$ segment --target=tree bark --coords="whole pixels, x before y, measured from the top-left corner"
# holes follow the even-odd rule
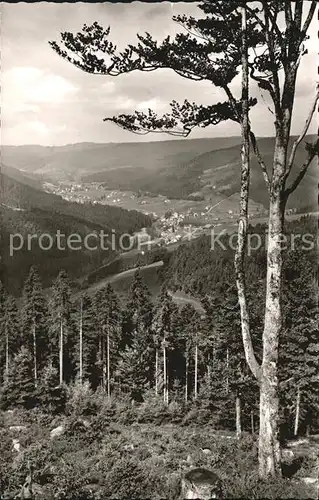
[[[237,439],[240,439],[241,437],[242,432],[241,423],[241,400],[239,395],[237,395],[236,398],[236,435]]]
[[[299,427],[300,409],[300,404],[301,392],[299,386],[297,390],[296,405],[295,419],[294,426],[294,436],[297,436],[298,434]]]

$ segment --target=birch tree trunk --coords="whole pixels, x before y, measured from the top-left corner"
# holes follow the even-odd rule
[[[297,436],[298,434],[299,427],[300,409],[300,402],[301,392],[299,386],[297,390],[296,405],[295,419],[294,428],[294,436]]]
[[[36,388],[37,386],[37,351],[36,332],[36,328],[35,321],[33,321],[33,349],[34,367],[34,382]]]

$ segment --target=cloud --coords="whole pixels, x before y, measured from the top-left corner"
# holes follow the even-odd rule
[[[103,26],[111,26],[110,39],[121,49],[131,43],[137,43],[136,33],[150,32],[156,40],[161,40],[169,34],[173,37],[178,32],[182,31],[181,27],[172,21],[172,16],[177,14],[202,15],[195,3],[175,3],[165,2],[154,5],[138,2],[125,4],[108,2],[100,3],[60,3],[46,2],[30,3],[21,2],[14,4],[5,3],[2,7],[2,45],[1,49],[2,69],[2,142],[21,143],[61,144],[81,141],[92,141],[99,142],[112,141],[159,140],[166,139],[167,135],[136,136],[122,130],[111,123],[102,121],[104,117],[151,108],[161,114],[169,110],[169,103],[174,99],[182,103],[185,98],[205,105],[225,100],[225,93],[208,82],[192,82],[179,76],[171,70],[160,70],[148,73],[133,72],[119,77],[96,76],[85,73],[64,60],[54,52],[48,44],[49,40],[59,40],[61,31],[78,32],[85,23],[97,21]],[[298,132],[303,119],[308,110],[316,76],[316,22],[311,29],[311,39],[308,43],[309,53],[301,63],[296,98],[294,133]],[[265,103],[262,99],[252,112],[252,121],[257,135],[268,135],[272,133],[274,117],[268,111],[269,100],[264,92]],[[240,134],[237,124],[228,122],[218,126],[194,131],[191,137],[231,135]],[[236,96],[240,96],[240,77],[233,86]],[[259,90],[252,84],[251,93],[259,97]]]

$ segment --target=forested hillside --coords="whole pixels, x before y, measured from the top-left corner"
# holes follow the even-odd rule
[[[87,485],[95,483],[100,495],[108,487],[89,465],[100,453],[98,444],[106,428],[137,423],[149,426],[176,424],[184,426],[209,426],[227,431],[254,435],[258,425],[258,390],[246,364],[242,345],[237,294],[232,271],[233,262],[232,253],[211,252],[207,240],[199,239],[191,244],[180,248],[168,256],[162,277],[166,283],[154,303],[140,274],[136,273],[126,298],[120,300],[110,285],[99,289],[93,295],[73,294],[72,284],[66,272],[61,271],[54,282],[49,296],[44,295],[40,278],[36,268],[32,268],[24,285],[21,302],[17,303],[2,284],[0,291],[0,362],[4,369],[1,378],[1,409],[29,410],[28,420],[36,419],[38,431],[33,433],[32,444],[23,441],[24,454],[33,464],[35,481],[50,491],[60,491],[60,498],[84,498]],[[300,242],[287,250],[285,262],[284,297],[284,321],[280,347],[280,360],[282,440],[297,434],[314,433],[319,431],[318,380],[319,359],[317,355],[318,313],[316,272],[317,248],[307,249]],[[257,252],[253,252],[249,261],[249,304],[252,320],[253,341],[259,358],[263,307],[265,268],[263,247]],[[5,490],[17,488],[26,471],[26,459],[19,470],[16,461],[0,461],[1,488]],[[206,314],[200,314],[189,305],[180,308],[172,301],[167,286],[184,289],[200,297]],[[122,428],[115,431],[120,441],[111,441],[109,450],[120,468],[119,475],[123,478],[124,470],[120,467],[132,467],[136,470],[138,457],[133,450],[129,461],[116,451],[124,432]],[[308,217],[289,225],[288,233],[299,230],[301,234],[316,235],[316,222]],[[58,422],[63,422],[61,434],[54,447],[39,428],[52,429]],[[217,469],[224,475],[228,465],[223,462],[219,443]],[[138,468],[144,488],[155,488]],[[243,453],[244,440],[233,449],[234,454]],[[196,464],[206,464],[207,459],[193,454]],[[64,457],[71,465],[65,469],[59,457]],[[240,494],[238,482],[231,495]],[[142,445],[135,436],[135,445],[139,451]],[[83,473],[82,460],[85,465],[85,478],[79,479]],[[48,464],[55,473],[47,475]],[[113,477],[115,491],[120,487]],[[265,228],[260,226],[260,234],[264,234]],[[83,445],[89,450],[83,455]],[[56,446],[62,446],[58,454]]]
[[[1,173],[1,196],[0,215],[1,247],[0,276],[12,293],[18,294],[31,265],[37,264],[45,287],[50,286],[53,279],[61,268],[67,269],[72,278],[78,278],[112,260],[118,253],[118,237],[125,233],[132,234],[136,231],[151,224],[151,219],[140,212],[134,211],[128,211],[121,208],[107,205],[80,204],[67,202],[60,197],[43,191],[5,175]],[[83,246],[80,250],[73,250],[67,247],[62,251],[57,248],[57,231],[65,235],[65,239],[75,233],[83,241],[86,235],[103,231],[105,235],[109,234],[109,245],[105,242],[106,250],[98,246],[96,250],[91,251]],[[27,249],[27,239],[33,235],[39,235],[49,234],[53,239],[52,250],[42,251],[35,238],[31,249]],[[10,255],[10,238],[14,233],[22,236],[24,243],[22,248]],[[15,246],[19,246],[19,236],[15,240]],[[115,244],[110,240],[113,233]]]

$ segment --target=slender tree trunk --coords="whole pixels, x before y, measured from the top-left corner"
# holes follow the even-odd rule
[[[254,423],[254,413],[255,412],[251,411],[251,432],[253,436],[255,434]]]
[[[266,293],[266,305],[263,338],[263,357],[261,370],[260,391],[260,415],[259,438],[259,473],[262,478],[281,475],[280,456],[280,448],[278,436],[279,430],[279,395],[278,376],[277,372],[279,339],[282,321],[281,302],[282,254],[281,244],[283,232],[283,226],[284,206],[282,206],[280,193],[272,191],[269,212],[267,264]],[[286,158],[282,149],[276,152],[273,176],[277,174],[276,163],[282,163]]]
[[[299,427],[300,409],[300,402],[301,392],[299,386],[297,390],[296,403],[295,419],[294,428],[294,436],[297,436],[298,434]]]
[[[33,321],[33,349],[34,367],[34,382],[36,388],[37,386],[37,351],[36,332],[36,328],[35,321]]]
[[[211,359],[210,355],[208,355],[207,366],[207,379],[210,384],[211,381]]]
[[[240,439],[241,437],[242,432],[241,423],[241,400],[239,395],[237,393],[236,400],[236,435],[237,439]]]
[[[80,382],[82,385],[83,379],[83,299],[81,298],[80,318],[80,322],[79,339],[79,374]]]
[[[102,382],[103,390],[106,391],[106,368],[105,349],[105,339],[104,335],[105,333],[103,328],[103,336],[101,342],[101,346],[102,352],[101,350],[102,362]]]
[[[185,364],[185,402],[189,401],[188,400],[188,380],[189,368],[188,351],[186,351]]]
[[[5,372],[6,378],[8,378],[9,372],[9,362],[10,364],[9,357],[9,337],[7,328],[6,326],[5,340],[6,344],[5,345]]]
[[[109,399],[110,397],[110,341],[109,330],[107,333],[107,393]]]
[[[164,403],[168,402],[167,401],[167,367],[166,362],[167,364],[166,357],[166,351],[165,340],[164,338],[163,347],[163,370],[164,388]]]
[[[155,391],[156,397],[158,394],[158,357],[159,359],[158,353],[158,349],[156,346],[155,357]]]
[[[59,369],[60,385],[64,384],[63,383],[63,336],[64,338],[63,331],[63,321],[61,316],[60,321],[60,335],[59,344],[60,342],[59,351]]]
[[[195,350],[195,358],[194,360],[195,364],[194,383],[194,397],[196,401],[198,394],[198,346],[196,341]]]
[[[227,346],[226,353],[226,393],[230,392],[229,391],[229,350]]]
[[[100,369],[103,371],[103,369],[102,362],[103,364],[102,355],[102,337],[100,336],[99,340],[98,357],[98,361]],[[103,389],[103,374],[102,372],[102,377],[100,373],[100,384],[102,387]]]

